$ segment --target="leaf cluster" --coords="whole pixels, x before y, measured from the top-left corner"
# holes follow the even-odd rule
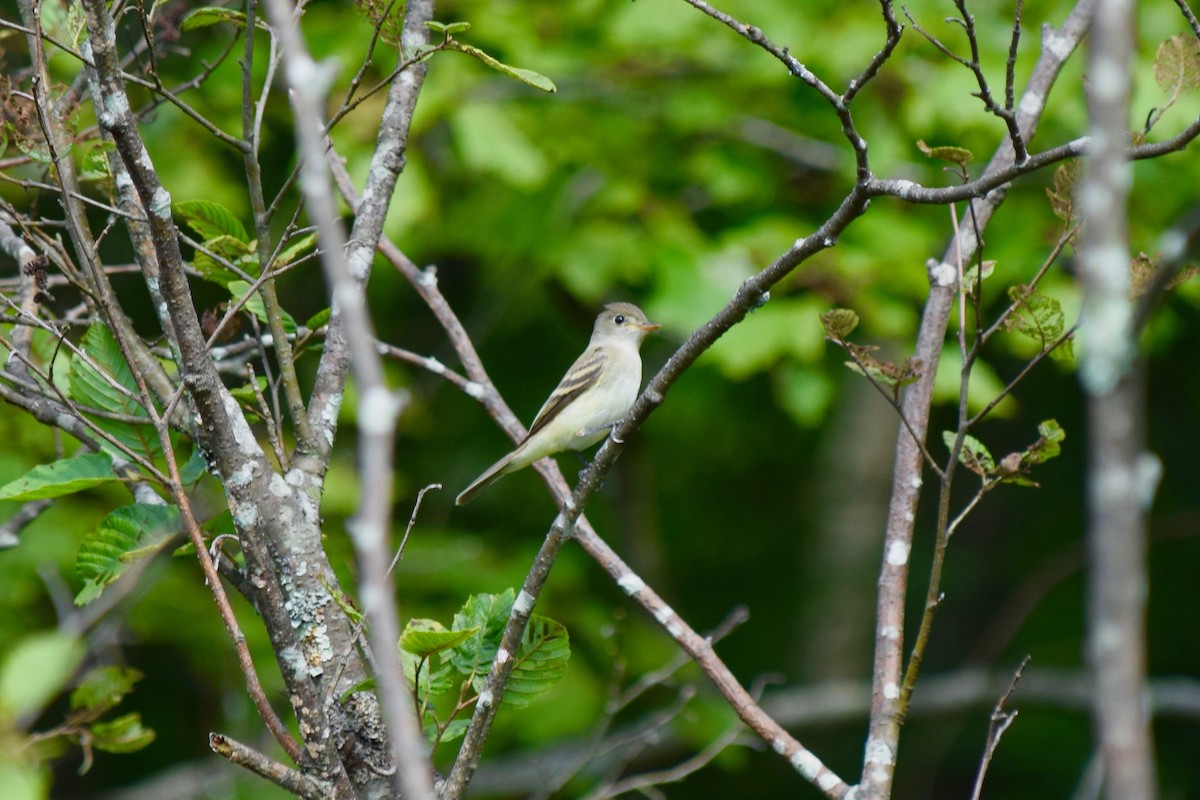
[[[434,619],[413,619],[405,627],[399,645],[405,675],[413,689],[428,737],[435,745],[460,738],[466,731],[468,720],[455,718],[474,703],[483,689],[491,663],[495,659],[505,627],[511,614],[515,593],[511,588],[499,594],[477,594],[470,597],[455,615],[449,629]],[[545,616],[532,615],[516,653],[510,654],[515,664],[501,703],[514,708],[524,708],[553,689],[565,673],[570,656],[569,635],[564,625]],[[456,691],[458,699],[447,713],[439,714],[433,699]]]

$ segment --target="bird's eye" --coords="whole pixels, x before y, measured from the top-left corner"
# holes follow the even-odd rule
[[[619,325],[624,323],[626,319],[624,315],[619,314],[614,317],[614,322]]]

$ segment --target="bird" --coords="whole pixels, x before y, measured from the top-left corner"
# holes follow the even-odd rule
[[[474,499],[478,493],[505,475],[525,467],[547,456],[566,450],[582,450],[602,440],[613,426],[627,414],[637,397],[641,382],[642,370],[639,348],[646,335],[662,326],[649,322],[641,309],[629,302],[614,302],[606,305],[597,318],[587,347],[566,373],[539,411],[527,434],[513,450],[490,467],[457,496],[455,505],[462,506]]]

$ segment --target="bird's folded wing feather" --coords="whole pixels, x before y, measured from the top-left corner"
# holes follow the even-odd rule
[[[596,384],[600,376],[607,357],[603,349],[589,349],[575,362],[540,410],[529,430],[526,439],[530,438],[548,425],[568,405],[580,395]]]

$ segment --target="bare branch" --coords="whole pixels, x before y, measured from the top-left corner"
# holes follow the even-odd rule
[[[985,749],[979,767],[972,795],[972,800],[979,800],[987,770],[1002,736],[1015,719],[1018,712],[1014,710],[1008,713],[1004,709],[1005,705],[1015,690],[1021,676],[1030,660],[1030,656],[1026,655],[1016,670],[1008,690],[1001,696],[994,709],[990,719]]]
[[[212,733],[208,739],[212,750],[230,761],[248,769],[286,790],[306,800],[325,800],[329,795],[330,787],[324,785],[310,777],[275,761],[245,745],[222,734]]]

